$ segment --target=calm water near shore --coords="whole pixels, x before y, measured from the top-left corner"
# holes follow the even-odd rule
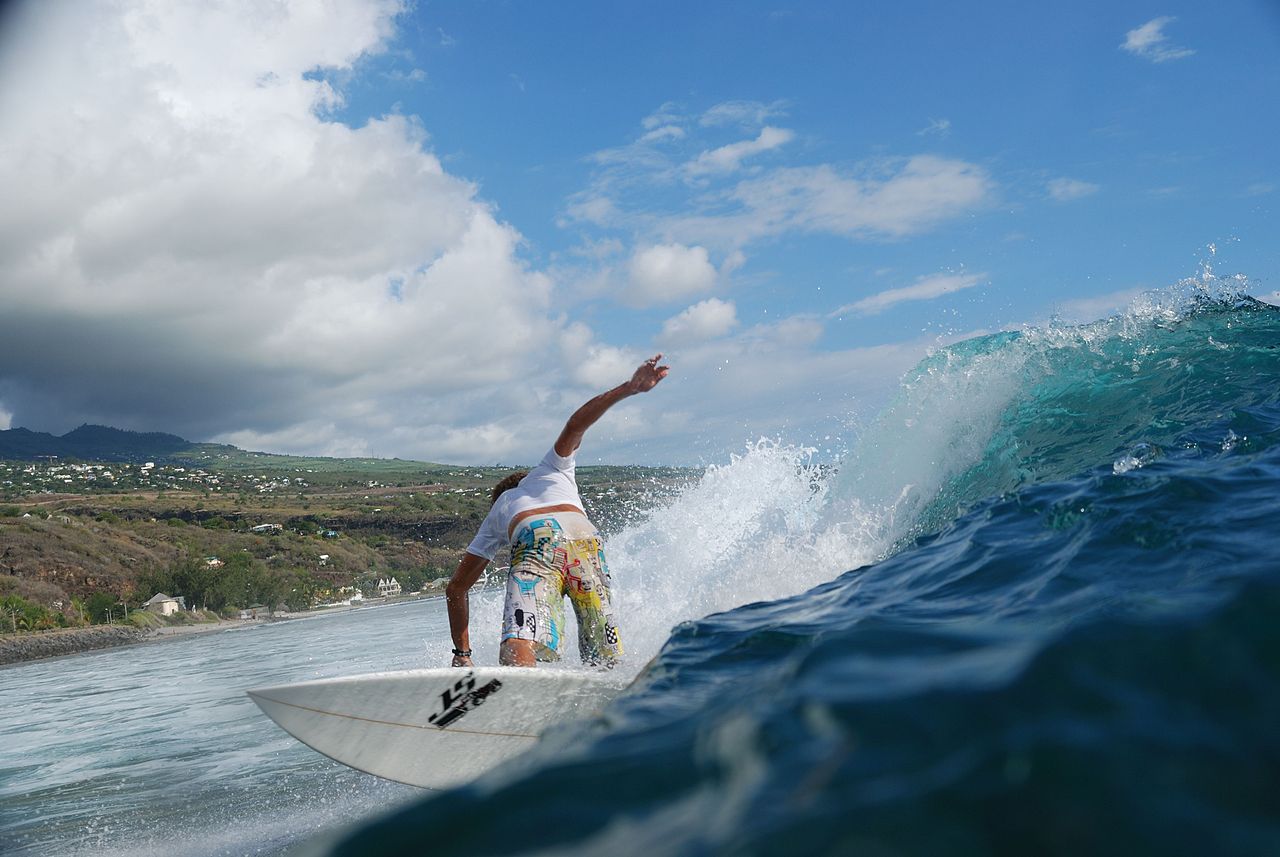
[[[424,792],[356,773],[300,745],[268,720],[244,694],[245,688],[376,670],[443,664],[448,645],[443,600],[433,599],[333,615],[259,625],[0,668],[0,851],[9,854],[273,854],[324,829],[339,827],[421,796]]]

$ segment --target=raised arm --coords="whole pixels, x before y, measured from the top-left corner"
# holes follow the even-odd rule
[[[579,447],[587,429],[600,419],[607,410],[624,398],[653,389],[669,373],[669,366],[659,365],[662,354],[657,354],[646,361],[637,368],[630,380],[591,399],[574,412],[565,425],[555,444],[555,450],[558,455],[569,456]]]

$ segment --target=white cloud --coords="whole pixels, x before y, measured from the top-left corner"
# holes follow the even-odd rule
[[[426,82],[428,78],[427,74],[423,69],[414,67],[411,71],[407,72],[397,69],[387,73],[388,79],[398,82],[415,83],[421,83]]]
[[[643,143],[654,143],[682,139],[686,136],[686,132],[681,127],[674,125],[663,125],[654,128],[643,135],[638,142]]]
[[[928,125],[916,132],[917,136],[936,135],[942,137],[949,135],[951,127],[951,121],[945,118],[935,119],[930,118]]]
[[[738,323],[735,304],[715,298],[710,298],[687,308],[677,315],[666,320],[659,340],[669,346],[700,342],[721,337],[729,333]]]
[[[986,279],[987,273],[969,275],[955,274],[937,274],[920,277],[910,286],[886,290],[841,307],[828,315],[834,317],[850,313],[861,315],[872,315],[877,314],[901,302],[912,301],[929,300],[976,286]]]
[[[762,102],[747,100],[732,100],[717,104],[705,111],[699,119],[699,124],[710,127],[730,125],[736,125],[748,127],[758,127],[773,118],[784,114],[786,103],[780,100],[767,104]]]
[[[614,347],[597,341],[593,331],[583,323],[573,323],[562,332],[559,343],[561,354],[569,376],[577,385],[597,390],[614,385],[629,377],[643,358],[634,350]]]
[[[823,232],[854,238],[888,237],[895,238],[920,232],[940,222],[986,204],[993,185],[984,168],[964,161],[921,155],[876,165],[857,176],[843,173],[830,166],[779,168],[760,177],[741,181],[724,195],[724,213],[673,217],[662,222],[665,234],[719,246],[739,247],[753,240],[793,232]]]
[[[848,433],[851,423],[870,418],[895,389],[902,374],[916,364],[936,342],[928,339],[838,351],[818,351],[811,346],[823,329],[820,321],[801,317],[749,328],[729,337],[685,345],[668,355],[672,375],[652,394],[632,400],[646,409],[639,415],[652,429],[643,442],[646,454],[665,460],[692,462],[724,462],[727,452],[764,437],[780,438],[788,443],[817,445],[839,450],[852,440]],[[689,415],[680,427],[664,424],[661,414]],[[616,440],[625,460],[628,442],[620,436]],[[663,435],[657,432],[664,427],[673,433]]]
[[[1129,306],[1136,298],[1145,291],[1141,286],[1105,294],[1063,301],[1054,305],[1053,312],[1056,317],[1063,321],[1071,323],[1086,323],[1110,316]]]
[[[633,254],[628,266],[628,284],[625,297],[628,302],[640,306],[650,306],[674,301],[709,291],[716,285],[717,271],[710,261],[707,249],[701,246],[687,246],[676,243],[644,246]]]
[[[445,172],[416,120],[390,114],[353,129],[328,118],[342,95],[321,77],[342,78],[389,40],[400,3],[342,2],[317,15],[308,3],[121,4],[30,4],[8,23],[20,31],[0,54],[0,186],[0,306],[0,385],[7,411],[19,425],[61,432],[83,421],[173,431],[199,440],[218,436],[294,452],[355,452],[427,458],[452,458],[461,447],[445,426],[477,441],[466,457],[492,460],[480,442],[491,424],[522,438],[535,459],[545,438],[524,439],[519,428],[540,403],[507,394],[531,373],[563,379],[567,370],[548,348],[566,322],[552,313],[550,280],[520,262],[520,234],[499,221],[471,184]],[[430,422],[436,431],[404,432]]]
[[[231,444],[243,449],[253,451],[272,451],[284,449],[305,449],[316,455],[334,457],[366,457],[377,454],[371,450],[368,438],[345,434],[336,424],[330,421],[308,421],[274,431],[264,432],[247,429],[229,432],[211,439],[216,442]]]
[[[1139,57],[1158,63],[1187,57],[1195,54],[1194,50],[1171,44],[1163,29],[1177,19],[1175,17],[1163,16],[1155,18],[1136,28],[1127,32],[1121,48]]]
[[[1096,184],[1079,180],[1064,177],[1053,179],[1047,183],[1047,190],[1051,198],[1057,201],[1070,201],[1086,197],[1095,194],[1100,190],[1100,186]]]
[[[741,165],[742,161],[750,157],[782,146],[794,138],[794,133],[787,129],[765,126],[755,139],[737,142],[703,152],[693,161],[686,166],[687,173],[694,176],[710,173],[728,173],[736,171]]]
[[[650,130],[663,125],[678,125],[683,122],[685,117],[679,111],[679,106],[674,102],[667,102],[642,120],[642,127]]]

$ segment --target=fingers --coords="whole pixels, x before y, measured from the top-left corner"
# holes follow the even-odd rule
[[[663,356],[662,353],[658,353],[647,359],[644,363],[641,368],[650,368],[660,372],[664,372],[670,368],[665,365],[659,365],[659,362]]]
[[[659,363],[663,355],[659,353],[649,358],[637,369],[634,382],[640,385],[637,389],[642,392],[651,389],[668,375],[671,367]]]

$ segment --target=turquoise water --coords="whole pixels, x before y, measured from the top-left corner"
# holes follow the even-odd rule
[[[432,796],[353,773],[291,742],[242,697],[244,686],[443,662],[448,645],[438,600],[0,669],[0,837],[15,853],[649,854],[1280,854],[1280,311],[1242,296],[1243,283],[1205,277],[1139,300],[1120,316],[1086,326],[1057,325],[972,339],[925,359],[835,472],[785,443],[760,441],[607,541],[635,683],[596,721],[559,727],[517,767],[496,770],[463,789]],[[480,594],[473,605],[475,629],[498,627],[496,593]],[[477,658],[493,663],[493,637],[476,630]]]

